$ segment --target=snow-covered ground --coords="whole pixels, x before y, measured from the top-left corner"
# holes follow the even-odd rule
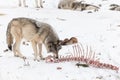
[[[120,16],[120,12],[118,11],[110,11],[109,9],[109,5],[113,3],[115,3],[119,4],[119,0],[85,0],[86,2],[97,5],[101,4],[102,6],[98,12],[88,13],[88,11],[84,11],[82,12],[78,11],[66,10],[61,10],[57,9],[57,5],[59,1],[60,0],[45,0],[44,7],[45,8],[39,9],[34,8],[34,0],[27,0],[28,6],[30,7],[26,8],[22,7],[18,7],[18,0],[0,0],[0,53],[0,80],[120,80],[120,71],[117,72],[113,70],[108,69],[104,69],[92,67],[80,67],[78,68],[75,64],[78,62],[71,62],[51,63],[47,63],[43,61],[38,62],[33,60],[34,56],[33,55],[33,51],[31,47],[31,44],[29,42],[29,46],[23,45],[21,43],[21,51],[27,58],[26,62],[25,62],[21,59],[17,57],[14,57],[13,52],[7,51],[9,52],[5,52],[3,51],[7,48],[6,41],[6,30],[8,23],[12,18],[19,17],[27,17],[35,19],[44,22],[48,23],[53,26],[56,31],[61,39],[73,37],[73,36],[77,37],[79,42],[83,44],[83,47],[87,45],[92,47],[92,50],[96,52],[96,57],[100,58],[100,62],[111,64],[120,67]],[[66,55],[66,53],[68,53],[71,48],[71,46],[65,46],[61,49],[59,54]],[[45,49],[43,47],[43,53],[45,57],[47,54]],[[56,68],[60,67],[63,69],[58,69]]]

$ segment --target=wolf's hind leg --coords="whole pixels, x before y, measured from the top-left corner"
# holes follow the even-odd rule
[[[20,50],[21,38],[17,38],[15,43],[13,47],[13,50],[15,54],[14,55],[21,58],[26,59],[26,57],[22,55],[22,52],[21,54]]]
[[[22,38],[21,33],[21,29],[17,26],[12,26],[11,31],[11,33],[15,40],[15,42],[13,46],[14,57],[15,56],[20,57],[24,59],[26,58],[21,54],[20,49],[21,40]]]

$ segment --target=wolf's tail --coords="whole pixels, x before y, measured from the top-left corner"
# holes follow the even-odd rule
[[[12,50],[13,39],[12,35],[10,31],[11,31],[11,21],[8,25],[6,35],[6,40],[8,47],[9,50]]]

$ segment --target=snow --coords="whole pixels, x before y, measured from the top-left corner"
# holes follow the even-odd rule
[[[7,51],[9,52],[5,52],[3,51],[7,48],[6,41],[6,30],[8,23],[12,18],[19,17],[27,17],[35,19],[44,22],[48,23],[53,26],[56,31],[61,39],[69,38],[75,36],[73,37],[77,37],[79,42],[83,44],[84,46],[88,45],[89,46],[96,52],[96,57],[100,58],[100,62],[112,64],[116,66],[120,67],[120,17],[119,19],[120,12],[118,11],[112,11],[108,10],[109,8],[109,4],[110,4],[114,3],[119,4],[119,0],[85,0],[86,2],[97,5],[101,4],[102,6],[98,12],[88,13],[88,11],[84,11],[82,12],[78,11],[66,10],[61,10],[57,9],[57,5],[59,1],[60,0],[45,0],[44,7],[43,9],[37,9],[33,7],[35,7],[34,0],[27,0],[28,5],[29,7],[28,8],[20,7],[17,6],[18,4],[17,0],[0,0],[0,53],[0,80],[120,80],[120,71],[117,72],[113,70],[107,69],[96,68],[91,66],[89,67],[78,67],[74,65],[78,62],[71,62],[51,63],[47,63],[43,60],[39,61],[41,62],[34,61],[33,51],[30,42],[29,44],[28,42],[29,46],[23,45],[21,43],[21,52],[28,58],[25,62],[21,59],[17,57],[14,57],[13,52]],[[71,45],[67,46],[65,46],[61,49],[59,54],[64,55],[65,55],[71,51]],[[48,55],[45,48],[43,46],[43,51],[44,57]],[[57,67],[61,67],[63,69],[58,70]],[[101,55],[98,54],[101,53]]]

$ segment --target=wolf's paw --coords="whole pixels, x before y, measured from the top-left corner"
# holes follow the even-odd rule
[[[23,58],[25,61],[26,57],[24,56],[22,57],[20,58]]]
[[[46,59],[42,57],[44,56],[39,56],[40,60],[44,60]]]
[[[40,62],[40,58],[38,57],[33,59],[35,60],[33,61],[37,61]]]
[[[46,59],[41,56],[37,56],[39,57],[35,57],[34,60],[34,61],[38,61],[39,63],[40,60],[44,60]]]
[[[45,60],[45,58],[41,58],[41,60]]]
[[[19,57],[19,55],[15,54],[14,55],[15,57]]]
[[[34,61],[40,62],[40,60],[38,59],[34,59]]]

